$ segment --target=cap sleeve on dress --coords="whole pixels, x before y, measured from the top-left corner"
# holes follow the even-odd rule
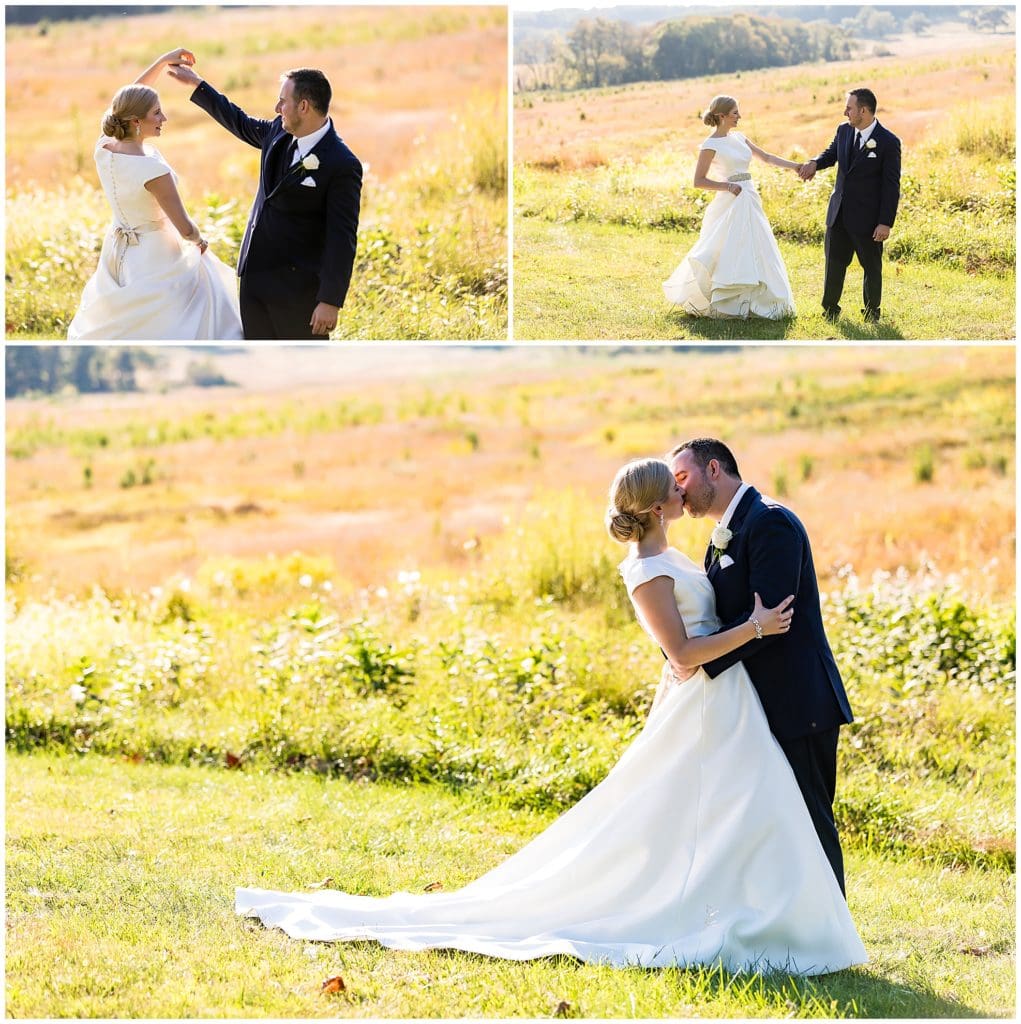
[[[161,158],[147,156],[134,158],[138,185],[143,186],[149,181],[164,175],[171,174],[173,170]]]
[[[673,578],[673,574],[669,570],[669,564],[659,557],[639,559],[627,559],[620,564],[619,569],[629,595],[630,596],[637,587],[644,583],[661,576]]]
[[[710,136],[703,141],[699,147],[699,151],[706,150],[710,150],[714,152],[717,150],[717,145],[720,140]]]

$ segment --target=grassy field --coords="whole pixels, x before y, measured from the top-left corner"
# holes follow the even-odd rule
[[[340,945],[295,942],[232,914],[235,885],[306,888],[326,880],[367,893],[420,889],[438,880],[452,889],[499,862],[550,821],[550,813],[510,809],[496,801],[423,787],[361,784],[315,776],[287,776],[126,763],[109,759],[11,756],[7,773],[7,1011],[11,1016],[236,1017],[551,1017],[562,1001],[574,1017],[1009,1017],[1013,1014],[1013,876],[976,868],[952,869],[855,850],[848,857],[849,903],[871,957],[868,966],[814,980],[739,978],[716,971],[612,970],[558,958],[515,964],[461,953],[396,953],[366,942]],[[321,982],[339,974],[347,986],[339,996],[321,993]]]
[[[167,49],[189,44],[198,56],[197,70],[251,114],[272,117],[280,72],[295,66],[321,66],[335,85],[331,113],[339,133],[366,165],[358,255],[351,294],[335,334],[336,339],[506,338],[507,302],[506,11],[497,7],[359,7],[340,9],[316,7],[194,8],[118,19],[118,39],[132,42],[111,47],[109,19],[7,28],[6,212],[6,331],[9,338],[62,338],[95,261],[110,216],[93,168],[92,150],[102,115],[113,93]],[[178,173],[183,200],[222,260],[234,265],[257,182],[259,152],[238,142],[190,103],[186,90],[168,78],[157,85],[169,121],[159,148]],[[32,111],[44,103],[56,128],[40,141]]]
[[[943,37],[946,50],[837,63],[558,94],[520,93],[515,99],[515,336],[521,339],[644,339],[759,338],[875,340],[966,338],[1007,340],[1015,336],[1014,57],[1012,41],[964,34]],[[705,323],[668,308],[660,286],[696,238],[707,194],[690,186],[697,146],[706,133],[695,115],[716,92],[736,93],[744,115],[741,130],[765,149],[801,161],[827,145],[841,117],[845,89],[851,79],[868,83],[879,96],[879,119],[901,137],[904,147],[901,204],[893,235],[885,248],[883,321],[868,329],[859,314],[861,273],[856,263],[845,286],[844,317],[834,328],[818,315],[822,285],[824,214],[834,174],[824,171],[807,186],[790,173],[755,164],[763,201],[789,270],[799,315],[787,323]],[[899,92],[904,80],[912,81],[910,96]],[[926,289],[926,302],[917,302],[919,286]]]
[[[830,340],[852,344],[929,337],[997,340],[1014,336],[1016,311],[1014,295],[999,279],[934,264],[899,262],[885,269],[884,290],[903,298],[895,313],[885,312],[879,324],[866,323],[860,314],[862,273],[856,261],[849,269],[845,286],[844,313],[836,325],[824,319],[821,306],[822,249],[780,239],[779,245],[796,299],[797,316],[777,321],[694,318],[665,304],[659,287],[697,238],[697,231],[683,230],[635,232],[632,228],[603,223],[552,223],[527,218],[516,225],[514,335],[520,341],[549,339],[584,340],[593,337],[592,324],[599,324],[599,336],[621,340],[661,339],[682,340]],[[557,276],[549,274],[555,264]]]
[[[836,583],[841,566],[852,564],[863,576],[936,562],[941,572],[965,575],[969,590],[991,596],[1013,587],[1014,374],[1012,349],[907,349],[888,354],[877,348],[698,352],[588,350],[529,345],[520,352],[424,348],[283,352],[263,350],[216,358],[225,375],[247,387],[7,402],[7,552],[32,593],[84,593],[94,582],[113,591],[151,587],[217,557],[284,556],[296,549],[327,555],[355,588],[407,569],[469,569],[534,508],[569,493],[593,545],[610,553],[616,549],[601,529],[600,510],[612,474],[628,457],[662,452],[678,438],[714,433],[731,440],[746,477],[792,501],[812,532],[817,569],[826,583]],[[699,550],[709,534],[704,523],[678,522],[678,545]],[[164,355],[182,365],[195,354],[170,348]],[[140,481],[149,462],[149,484],[126,486],[129,471]],[[381,517],[382,495],[397,494]]]
[[[525,346],[500,350],[442,348],[252,350],[216,359],[238,389],[161,392],[172,367],[148,394],[10,401],[7,408],[7,988],[9,1013],[26,1016],[550,1016],[562,1001],[577,1016],[1012,1016],[1015,841],[1014,354],[1012,348],[591,351]],[[601,528],[606,485],[620,462],[706,431],[728,437],[748,479],[789,500],[811,531],[828,632],[857,716],[841,742],[837,818],[848,854],[850,904],[872,958],[868,966],[818,980],[737,979],[711,971],[617,972],[558,958],[520,965],[449,953],[395,954],[371,945],[299,944],[232,916],[234,885],[302,888],[322,883],[370,893],[461,884],[498,862],[601,780],[645,720],[662,659],[637,626],[614,567],[624,553]],[[711,524],[683,520],[672,540],[697,557]],[[336,999],[319,993],[320,982],[340,973],[349,987]]]

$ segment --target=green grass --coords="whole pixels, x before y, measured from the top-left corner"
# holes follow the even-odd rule
[[[718,340],[767,339],[866,342],[907,339],[1007,339],[1015,337],[1014,279],[979,275],[930,263],[885,260],[883,316],[879,324],[866,324],[860,312],[862,274],[856,260],[848,270],[842,303],[844,314],[835,326],[824,319],[821,308],[824,261],[822,244],[778,240],[791,282],[798,316],[780,321],[697,319],[671,308],[660,287],[697,239],[697,231],[681,229],[642,229],[585,220],[558,222],[520,216],[515,220],[514,295],[514,335],[518,341],[596,339],[633,340]]]
[[[419,890],[436,881],[455,889],[501,861],[549,823],[553,814],[517,809],[479,795],[451,794],[433,787],[362,784],[320,777],[135,764],[105,757],[11,756],[7,764],[7,1013],[15,1017],[549,1017],[565,1001],[572,1017],[1011,1017],[1014,1011],[1013,876],[1008,871],[942,867],[879,855],[851,845],[847,860],[850,907],[871,957],[869,965],[818,979],[742,978],[711,970],[613,970],[562,957],[517,964],[456,952],[400,953],[369,943],[301,943],[232,913],[235,885],[304,889],[332,877],[332,885],[370,894]],[[340,996],[321,995],[320,982],[339,973],[348,987]]]

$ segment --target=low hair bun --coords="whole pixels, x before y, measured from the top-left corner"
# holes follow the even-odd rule
[[[109,136],[122,141],[126,136],[126,127],[123,121],[118,117],[108,110],[103,119],[102,124],[102,132],[104,136]]]
[[[738,106],[735,97],[721,94],[713,97],[702,116],[703,123],[710,127],[718,127],[722,122],[723,118],[734,110]]]
[[[627,512],[622,512],[611,506],[607,511],[606,522],[608,531],[613,538],[623,543],[640,540],[645,532],[641,520],[636,516]]]
[[[133,134],[132,121],[145,119],[149,113],[159,100],[158,93],[150,87],[135,83],[120,88],[115,95],[102,120],[102,131],[105,136],[111,136],[118,140],[123,140]]]
[[[606,527],[611,537],[620,542],[640,541],[651,527],[654,519],[652,509],[659,503],[667,501],[674,479],[667,464],[661,460],[645,458],[626,463],[617,473],[609,490],[609,504],[605,520]]]

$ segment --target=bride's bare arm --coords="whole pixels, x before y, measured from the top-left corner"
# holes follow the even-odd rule
[[[155,198],[171,222],[185,240],[199,245],[200,251],[204,252],[207,244],[201,237],[200,230],[187,214],[171,174],[168,173],[149,180],[144,186]]]
[[[162,55],[151,65],[137,77],[134,83],[151,86],[157,80],[163,68],[169,65],[185,64],[189,66],[195,64],[195,56],[191,51],[184,48],[179,48]]]
[[[759,623],[762,636],[773,635],[787,631],[792,613],[790,606],[794,599],[791,595],[773,609],[764,609],[757,594],[755,607],[749,619],[725,631],[708,636],[689,638],[674,597],[674,582],[670,577],[660,576],[641,584],[634,589],[632,596],[645,621],[671,663],[688,668],[696,667],[720,657],[755,639],[759,634],[755,627],[755,620]]]
[[[707,177],[710,165],[715,156],[715,150],[705,149],[700,152],[694,176],[694,187],[715,191],[727,191],[737,195],[741,190],[740,184],[727,181],[716,181]]]
[[[745,141],[751,149],[754,155],[758,157],[767,163],[787,169],[799,170],[802,165],[767,152],[745,138]]]

